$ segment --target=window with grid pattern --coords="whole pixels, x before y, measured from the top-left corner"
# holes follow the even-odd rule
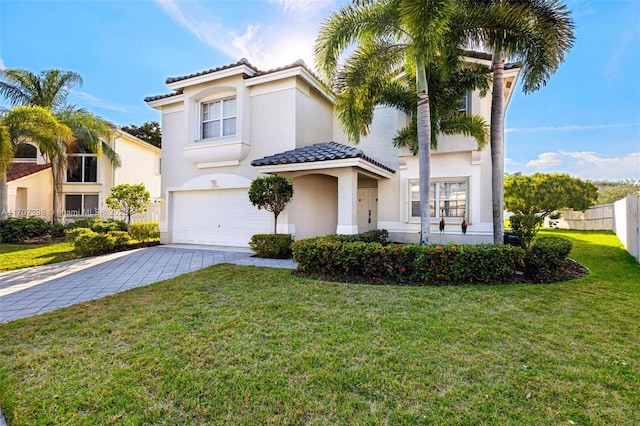
[[[455,180],[457,181],[432,181],[430,187],[430,217],[435,218],[464,218],[467,210],[467,181]],[[411,181],[409,186],[410,190],[410,220],[420,220],[420,204],[419,181]]]
[[[236,133],[236,98],[231,98],[227,99],[219,100],[201,103],[201,139],[217,138],[229,136],[234,136]]]

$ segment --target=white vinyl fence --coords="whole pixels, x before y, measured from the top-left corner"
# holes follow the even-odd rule
[[[614,203],[592,207],[584,212],[568,211],[561,211],[561,217],[556,220],[545,219],[545,227],[553,227],[561,229],[586,230],[609,230],[615,232],[618,237],[625,248],[630,253],[640,262],[640,218],[639,214],[640,206],[640,197],[637,195],[628,195],[627,197]]]

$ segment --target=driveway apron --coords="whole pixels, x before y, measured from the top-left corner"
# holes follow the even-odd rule
[[[0,273],[0,322],[7,322],[102,297],[170,278],[216,264],[225,263],[295,269],[295,263],[289,259],[265,259],[254,257],[250,251],[233,251],[228,248],[212,248],[169,245],[146,248],[48,265]]]

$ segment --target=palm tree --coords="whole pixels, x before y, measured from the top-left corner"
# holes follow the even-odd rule
[[[348,137],[357,144],[361,134],[366,136],[373,118],[373,108],[379,104],[391,105],[415,112],[416,136],[420,169],[421,232],[420,243],[427,244],[430,238],[429,188],[430,184],[430,152],[433,133],[431,96],[429,82],[429,73],[436,64],[441,67],[444,75],[454,69],[451,64],[457,64],[461,52],[456,49],[461,44],[449,27],[462,11],[459,0],[387,0],[383,1],[361,0],[345,6],[333,14],[323,23],[315,47],[317,67],[327,82],[334,82],[333,86],[337,93],[335,106],[337,115]],[[415,90],[412,101],[401,100],[405,90],[400,80],[403,72],[415,73]],[[340,58],[353,45],[357,46],[342,65],[338,65]]]
[[[84,110],[67,104],[67,99],[70,89],[83,83],[80,75],[74,72],[57,70],[45,70],[36,75],[28,70],[16,69],[5,69],[0,71],[0,93],[13,105],[28,105],[37,106],[49,110],[61,125],[65,125],[72,130],[73,137],[68,139],[58,138],[57,143],[58,147],[54,147],[45,140],[32,139],[39,145],[41,151],[51,160],[53,183],[53,221],[58,222],[60,218],[60,212],[62,204],[62,185],[64,181],[64,171],[67,164],[67,156],[80,146],[100,156],[104,153],[113,165],[117,167],[120,163],[118,156],[104,140],[109,138],[110,132],[109,123],[99,117]]]
[[[58,121],[56,117],[47,109],[36,106],[19,106],[2,112],[0,119],[0,220],[6,219],[8,215],[7,208],[7,197],[6,172],[14,156],[14,149],[17,145],[29,141],[36,141],[42,150],[46,150],[60,154],[64,154],[58,141],[62,140],[69,141],[73,140],[71,129]]]
[[[501,244],[503,239],[504,179],[504,67],[506,57],[522,62],[522,87],[525,94],[539,89],[546,84],[551,76],[564,60],[565,54],[574,43],[574,26],[570,12],[565,4],[558,0],[466,0],[466,8],[480,22],[485,21],[480,31],[470,35],[471,42],[478,44],[483,44],[489,48],[493,55],[492,61],[493,79],[490,140],[492,163],[492,198],[494,243]]]

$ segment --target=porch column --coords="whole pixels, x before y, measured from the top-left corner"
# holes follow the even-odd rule
[[[358,177],[356,172],[350,168],[344,168],[339,171],[338,175],[338,223],[336,231],[337,234],[358,234],[357,209],[357,191]]]

